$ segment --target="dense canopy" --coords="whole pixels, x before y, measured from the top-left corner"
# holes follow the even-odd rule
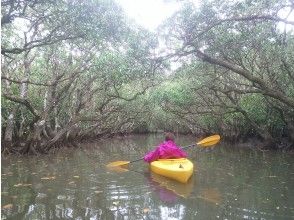
[[[6,152],[33,153],[45,153],[64,144],[76,146],[77,141],[93,138],[109,137],[113,135],[140,132],[154,132],[165,130],[202,135],[219,133],[228,140],[243,141],[253,138],[261,140],[265,147],[276,148],[293,148],[294,136],[294,21],[290,19],[294,12],[294,2],[290,0],[247,0],[229,1],[207,0],[198,5],[188,1],[181,1],[181,6],[178,11],[161,25],[156,33],[147,30],[130,21],[116,1],[103,0],[83,1],[49,0],[1,0],[1,6],[1,44],[2,150]]]

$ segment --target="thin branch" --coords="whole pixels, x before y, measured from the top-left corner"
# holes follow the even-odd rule
[[[18,84],[26,83],[34,85],[45,86],[52,86],[52,84],[44,83],[33,82],[29,80],[21,80],[21,81],[9,78],[5,76],[1,76],[1,80],[6,80],[10,82],[12,82]]]
[[[5,98],[9,100],[23,105],[27,107],[30,112],[37,118],[41,118],[40,115],[37,110],[33,108],[32,104],[26,99],[11,95],[10,95],[3,93],[2,94]]]

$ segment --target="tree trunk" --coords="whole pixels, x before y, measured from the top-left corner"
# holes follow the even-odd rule
[[[3,144],[2,146],[10,151],[13,146],[13,138],[14,134],[15,118],[16,113],[18,110],[18,106],[15,106],[14,108],[8,117],[7,122],[6,128],[5,128]]]
[[[28,153],[28,154],[32,153],[33,154],[37,154],[37,152],[44,152],[42,148],[41,141],[41,135],[43,128],[45,125],[45,120],[38,120],[34,125],[34,130],[30,137],[29,138],[27,142],[28,142],[27,149],[23,151],[25,152],[23,153]]]

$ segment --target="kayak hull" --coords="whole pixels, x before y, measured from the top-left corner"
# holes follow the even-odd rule
[[[180,158],[176,159],[160,159],[156,161],[154,161],[150,163],[150,167],[151,171],[155,173],[168,178],[173,179],[182,183],[187,183],[188,179],[189,180],[193,173],[194,166],[192,162],[186,158]]]

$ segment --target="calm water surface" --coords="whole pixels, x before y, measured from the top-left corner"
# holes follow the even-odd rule
[[[194,148],[187,151],[196,168],[192,178],[187,184],[181,184],[150,173],[147,165],[142,162],[133,163],[128,168],[116,171],[107,170],[105,166],[109,162],[117,160],[133,160],[141,157],[161,141],[162,136],[134,136],[126,138],[119,138],[81,145],[81,149],[70,149],[61,151],[55,155],[22,157],[10,156],[2,159],[1,174],[1,219],[131,219],[276,219],[294,219],[294,155],[272,152],[263,152],[246,149],[238,149],[220,144],[213,149]],[[177,138],[177,143],[183,147],[196,141],[190,136],[181,136]]]

